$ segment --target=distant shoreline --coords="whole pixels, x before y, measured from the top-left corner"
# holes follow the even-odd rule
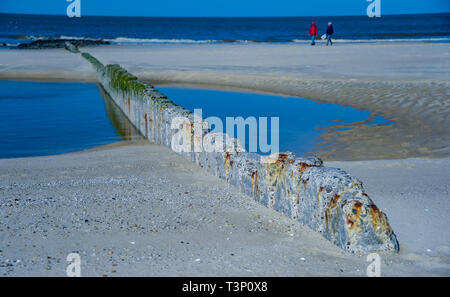
[[[370,18],[365,15],[353,16],[317,16],[295,17],[110,17],[82,16],[78,18],[69,18],[64,15],[30,15],[2,14],[0,25],[4,29],[0,36],[0,44],[14,46],[18,44],[45,40],[70,39],[76,42],[107,42],[113,44],[221,44],[235,43],[240,44],[265,43],[274,44],[297,43],[307,44],[311,41],[308,31],[312,21],[316,22],[319,30],[318,37],[325,33],[328,22],[333,22],[334,28],[333,38],[339,43],[374,43],[423,42],[450,42],[450,13],[438,13],[436,14],[384,15],[380,18]]]

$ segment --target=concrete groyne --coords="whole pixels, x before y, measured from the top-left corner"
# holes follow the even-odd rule
[[[92,64],[98,75],[99,82],[132,123],[149,141],[173,148],[172,138],[181,131],[190,140],[191,150],[177,153],[194,162],[204,169],[235,186],[242,192],[268,207],[280,212],[320,233],[326,238],[338,246],[350,252],[389,251],[399,251],[399,244],[385,214],[380,211],[365,192],[361,182],[340,169],[324,167],[321,160],[315,157],[301,158],[291,153],[281,153],[265,157],[245,151],[236,139],[232,139],[221,133],[210,133],[208,121],[200,120],[200,125],[196,124],[194,114],[180,106],[176,105],[152,86],[141,81],[118,65],[104,65],[94,57],[87,53],[81,55]],[[208,146],[223,150],[204,149],[196,152],[195,145],[205,137],[209,139]],[[174,128],[172,123],[181,118],[187,119]]]

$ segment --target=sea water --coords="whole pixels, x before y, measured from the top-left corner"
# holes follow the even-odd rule
[[[272,129],[270,117],[275,117],[279,118],[279,150],[283,152],[290,151],[299,156],[307,155],[326,148],[320,144],[321,140],[320,136],[329,128],[340,126],[337,131],[345,129],[350,130],[357,125],[372,125],[388,127],[394,123],[381,116],[372,114],[369,110],[360,110],[350,107],[345,107],[335,104],[316,102],[308,99],[296,97],[285,97],[277,95],[258,94],[245,92],[210,90],[178,87],[161,86],[157,88],[175,103],[182,106],[191,111],[201,108],[202,118],[215,117],[221,118],[223,125],[223,132],[230,134],[230,130],[225,132],[227,117],[232,118],[241,117],[245,119],[252,117],[256,118],[267,117],[268,126],[267,132],[268,144],[270,144]],[[249,150],[249,127],[246,127],[245,139],[241,139],[247,151]],[[233,133],[234,137],[238,136],[236,126]],[[258,149],[258,153],[263,153]]]
[[[0,44],[4,43],[12,46],[33,41],[37,39],[68,38],[82,39],[87,38],[103,39],[114,44],[171,43],[237,43],[260,42],[297,43],[307,43],[311,40],[307,32],[313,20],[317,23],[320,36],[326,31],[328,22],[333,22],[335,41],[343,43],[412,41],[431,42],[450,42],[450,14],[445,13],[440,14],[390,15],[384,15],[380,18],[369,18],[365,16],[307,17],[206,17],[104,17],[84,16],[80,18],[70,18],[66,16],[46,15],[34,15],[0,14]]]
[[[99,92],[99,86],[90,83],[56,82],[36,82],[0,80],[0,158],[24,157],[50,155],[73,152],[119,141],[130,138],[130,128],[123,128],[123,119],[112,102],[104,100]]]

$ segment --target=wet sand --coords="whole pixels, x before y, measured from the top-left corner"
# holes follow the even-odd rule
[[[82,49],[97,57],[104,63],[118,63],[142,79],[154,84],[198,85],[219,88],[236,88],[301,97],[372,111],[373,115],[380,115],[393,122],[389,130],[384,127],[358,125],[347,131],[337,123],[335,127],[327,128],[319,141],[328,148],[314,151],[325,160],[348,160],[393,159],[413,157],[445,157],[450,155],[450,92],[450,53],[448,44],[407,43],[403,44],[337,45],[333,47],[284,44],[212,45],[150,45],[93,47]],[[19,51],[2,51],[0,57],[0,78],[55,79],[90,80],[96,78],[89,65],[78,56],[62,50]]]

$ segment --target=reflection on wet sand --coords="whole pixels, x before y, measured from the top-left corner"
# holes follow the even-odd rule
[[[98,85],[101,96],[105,103],[105,108],[109,119],[120,137],[125,141],[129,141],[133,142],[145,139],[144,137],[134,125],[129,121],[125,115],[115,103],[109,95],[104,89],[101,85]]]

